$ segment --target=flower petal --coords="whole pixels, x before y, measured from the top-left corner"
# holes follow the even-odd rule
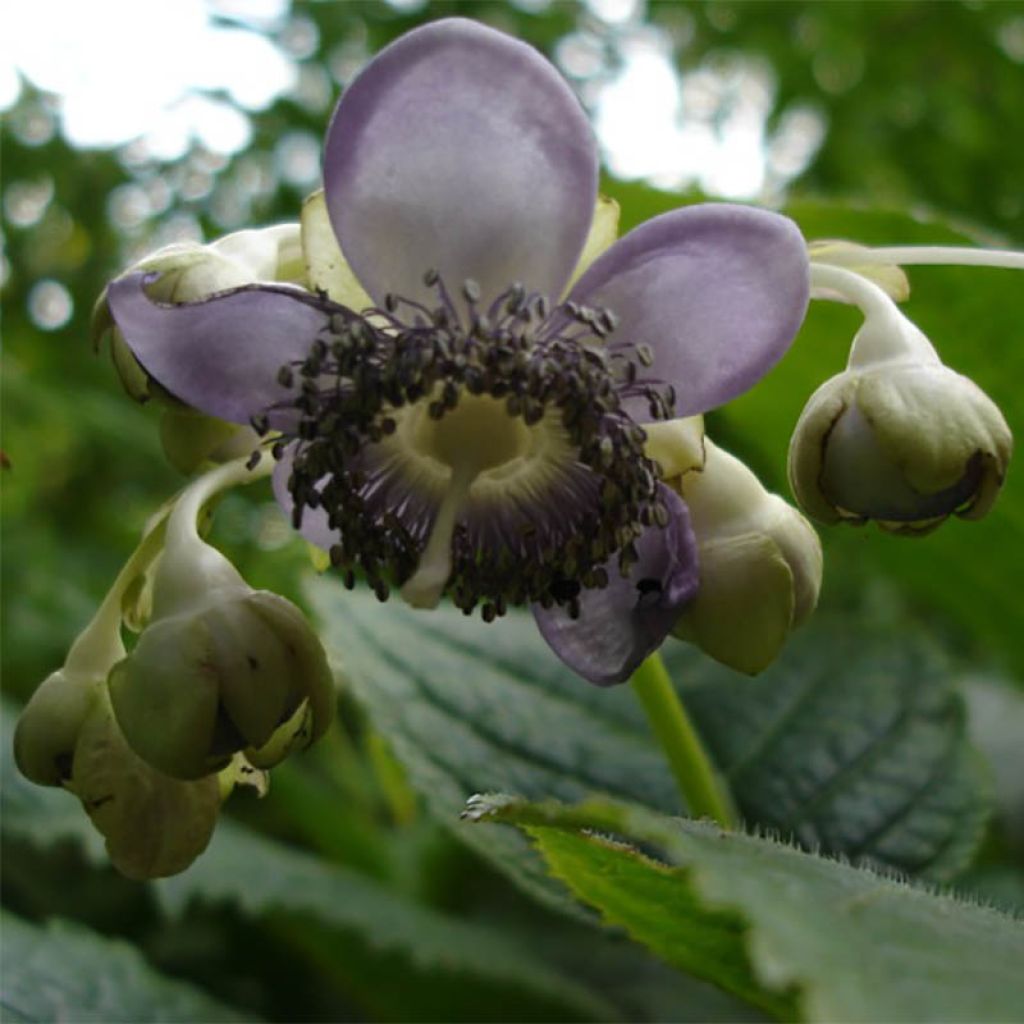
[[[379,304],[388,292],[415,299],[434,298],[421,281],[428,268],[438,270],[454,295],[468,277],[479,283],[485,302],[519,280],[529,289],[558,297],[581,253],[593,215],[597,184],[596,148],[587,119],[571,89],[535,49],[502,33],[457,17],[417,28],[383,50],[344,92],[329,129],[325,148],[324,179],[329,213],[341,246],[360,281]]]
[[[695,595],[698,584],[696,545],[685,503],[662,484],[660,498],[671,514],[667,528],[649,527],[637,542],[639,558],[628,579],[621,578],[615,557],[606,564],[610,584],[605,589],[586,589],[580,595],[581,613],[575,621],[561,605],[547,610],[536,604],[532,610],[543,637],[561,659],[586,680],[604,686],[626,681],[643,660],[659,647],[679,617],[681,609]]]
[[[570,299],[589,305],[609,308],[620,322],[611,339],[649,345],[655,358],[649,375],[675,386],[677,394],[676,416],[688,416],[716,407],[748,389],[782,357],[803,321],[809,297],[809,266],[805,241],[795,223],[779,214],[731,204],[701,204],[663,214],[636,228],[600,256],[572,290]],[[626,409],[642,422],[650,419],[646,401],[630,400]]]
[[[203,412],[240,424],[290,395],[277,381],[278,370],[286,363],[305,358],[318,334],[329,325],[331,306],[313,295],[285,286],[254,285],[223,292],[198,302],[170,305],[153,302],[144,289],[153,275],[130,274],[109,284],[108,301],[112,315],[133,353],[149,374],[174,395]]]

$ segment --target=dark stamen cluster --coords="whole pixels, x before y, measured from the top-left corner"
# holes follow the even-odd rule
[[[617,553],[619,570],[626,575],[637,558],[635,542],[645,526],[667,524],[668,511],[657,499],[656,467],[644,454],[645,432],[620,408],[624,397],[646,399],[653,418],[670,419],[675,401],[671,387],[660,387],[642,376],[652,357],[643,347],[606,340],[617,324],[611,312],[568,303],[551,312],[545,299],[514,285],[486,309],[480,309],[479,290],[470,280],[462,288],[468,312],[460,315],[438,275],[431,271],[424,280],[439,296],[436,308],[388,295],[384,309],[358,314],[333,306],[329,331],[315,341],[306,360],[281,368],[279,382],[297,392],[290,406],[299,412],[290,488],[298,527],[305,509],[323,508],[342,538],[330,556],[352,586],[355,568],[361,569],[381,598],[413,574],[432,524],[432,514],[374,505],[381,479],[369,448],[396,430],[395,410],[427,400],[429,416],[439,420],[456,407],[463,394],[503,399],[507,413],[532,426],[555,410],[578,460],[572,469],[587,500],[544,505],[533,517],[503,509],[506,519],[520,515],[498,544],[481,544],[471,523],[459,523],[452,541],[453,572],[446,589],[456,605],[469,613],[479,603],[487,621],[522,603],[562,604],[578,615],[580,589],[608,585],[603,563]]]

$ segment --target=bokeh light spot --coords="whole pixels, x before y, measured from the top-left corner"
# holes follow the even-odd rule
[[[74,312],[73,300],[67,288],[58,281],[48,279],[37,282],[30,291],[28,297],[28,312],[33,323],[42,330],[51,331],[57,330],[67,324]]]

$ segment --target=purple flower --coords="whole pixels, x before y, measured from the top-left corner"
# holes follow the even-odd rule
[[[576,672],[599,685],[622,681],[662,642],[697,587],[695,544],[684,502],[658,479],[658,467],[645,453],[645,423],[701,413],[747,390],[783,355],[802,320],[808,300],[808,263],[803,238],[789,219],[753,208],[710,204],[681,209],[650,220],[604,251],[562,298],[586,242],[595,209],[598,163],[592,132],[574,95],[552,67],[529,46],[471,21],[451,18],[414,30],[381,52],[344,93],[328,130],[323,171],[327,211],[344,256],[376,307],[354,311],[321,294],[268,284],[232,289],[202,301],[172,306],[149,300],[146,274],[126,275],[108,288],[111,311],[137,358],[168,390],[207,413],[276,432],[275,491],[305,537],[328,550],[350,584],[359,569],[383,597],[391,583],[414,605],[433,606],[444,592],[467,613],[479,605],[488,621],[511,605],[531,605],[544,638]]]

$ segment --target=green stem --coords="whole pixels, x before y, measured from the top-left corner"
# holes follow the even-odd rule
[[[650,725],[666,756],[677,785],[692,816],[696,818],[708,818],[727,828],[735,827],[734,815],[728,793],[719,779],[663,664],[660,654],[656,652],[643,662],[631,678],[632,687],[646,714]]]
[[[979,266],[1012,269],[1024,269],[1024,253],[1010,250],[987,249],[953,246],[895,246],[860,248],[829,254],[825,262],[856,267],[868,264],[904,265]]]
[[[125,592],[138,576],[146,571],[150,564],[162,551],[168,518],[166,513],[151,526],[119,573],[90,622],[72,644],[65,661],[65,668],[75,671],[105,670],[124,655],[120,629],[122,616],[121,602]]]
[[[205,504],[218,493],[233,487],[255,482],[271,474],[275,463],[266,452],[261,452],[254,462],[249,456],[216,466],[198,478],[182,491],[173,508],[168,524],[168,546],[180,544],[191,546],[198,538],[198,519]]]

